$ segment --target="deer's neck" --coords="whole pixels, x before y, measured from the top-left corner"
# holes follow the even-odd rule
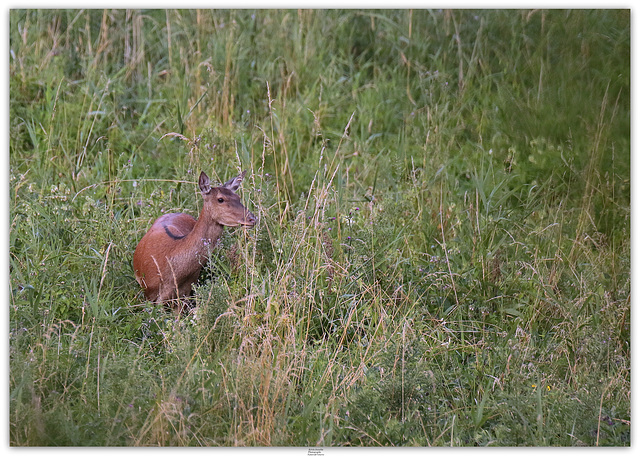
[[[197,259],[201,262],[206,261],[211,251],[220,237],[223,231],[223,226],[214,221],[204,208],[193,229],[185,239],[191,246]]]

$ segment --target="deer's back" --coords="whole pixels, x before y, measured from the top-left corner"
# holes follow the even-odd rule
[[[196,219],[189,215],[184,213],[170,213],[162,216],[157,219],[149,230],[149,234],[156,231],[161,238],[163,234],[170,240],[175,240],[182,239],[192,231],[196,223]]]

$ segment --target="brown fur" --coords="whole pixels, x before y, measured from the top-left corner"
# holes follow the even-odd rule
[[[245,172],[221,186],[211,188],[208,176],[202,171],[199,182],[204,201],[204,205],[198,220],[189,215],[182,213],[165,214],[157,219],[138,244],[134,253],[133,264],[136,280],[144,288],[146,299],[157,302],[164,302],[191,294],[192,285],[198,278],[202,267],[206,264],[210,251],[221,235],[224,226],[236,226],[240,225],[253,226],[256,222],[255,216],[244,207],[235,193],[244,176]]]

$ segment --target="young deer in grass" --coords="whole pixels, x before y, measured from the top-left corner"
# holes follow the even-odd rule
[[[204,201],[203,208],[197,221],[192,216],[182,213],[165,214],[157,219],[138,244],[134,253],[133,264],[136,280],[142,287],[148,300],[159,302],[165,302],[173,299],[190,295],[193,283],[198,279],[202,267],[206,264],[210,251],[223,232],[223,226],[254,226],[257,218],[243,206],[236,192],[244,177],[246,171],[219,187],[211,187],[209,177],[202,171],[199,180],[199,185]]]

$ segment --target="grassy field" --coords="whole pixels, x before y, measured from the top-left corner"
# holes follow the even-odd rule
[[[232,11],[12,10],[10,14],[9,330],[10,444],[17,446],[630,446],[630,11],[292,10]],[[146,302],[131,270],[133,250],[154,219],[167,211],[197,214],[202,204],[196,181],[202,169],[220,183],[248,169],[240,196],[259,221],[255,229],[227,229],[194,291],[195,310],[178,318],[163,307]]]

